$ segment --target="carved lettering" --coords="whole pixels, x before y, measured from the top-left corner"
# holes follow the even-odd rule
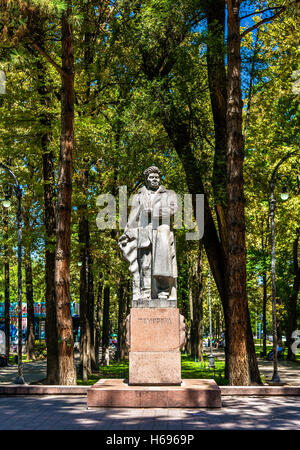
[[[137,319],[145,324],[172,324],[172,320],[169,318],[139,318]]]

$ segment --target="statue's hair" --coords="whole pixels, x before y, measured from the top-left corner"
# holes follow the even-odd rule
[[[147,168],[143,173],[143,174],[145,178],[145,180],[146,180],[148,176],[152,173],[158,173],[160,177],[161,176],[161,172],[159,168],[155,166],[151,166]]]

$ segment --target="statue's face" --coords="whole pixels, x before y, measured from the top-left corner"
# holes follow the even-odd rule
[[[152,174],[151,172],[147,178],[147,187],[154,190],[158,189],[158,188],[160,185],[160,177],[158,173],[153,172]]]

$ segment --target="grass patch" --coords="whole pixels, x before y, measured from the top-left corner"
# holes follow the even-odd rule
[[[224,373],[225,365],[225,361],[222,361],[215,359],[215,369],[208,369],[208,356],[204,353],[204,360],[202,363],[197,361],[190,356],[183,354],[181,356],[181,369],[182,379],[214,379],[218,385],[227,385],[228,381],[225,377]]]
[[[183,354],[181,356],[181,373],[183,379],[214,379],[218,385],[227,385],[229,381],[224,378],[224,372],[225,362],[223,361],[215,360],[215,370],[208,368],[208,359],[207,355],[204,355],[204,362],[199,362],[187,355]],[[129,375],[129,364],[128,360],[119,362],[111,361],[109,366],[100,366],[98,373],[90,375],[87,382],[84,382],[80,377],[77,381],[77,385],[92,385],[102,378],[107,379],[113,378],[128,379]]]
[[[90,375],[87,382],[81,379],[77,379],[77,385],[92,385],[100,379],[114,379],[118,378],[123,379],[128,379],[129,375],[129,364],[128,360],[117,362],[111,360],[109,366],[99,366],[99,372],[94,374]]]

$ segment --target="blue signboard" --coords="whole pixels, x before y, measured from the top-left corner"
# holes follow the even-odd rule
[[[46,317],[46,306],[45,302],[35,302],[34,305],[34,315],[35,317],[44,318]],[[17,317],[18,315],[18,303],[14,302],[10,304],[10,317]],[[71,306],[71,312],[72,316],[77,317],[79,317],[79,304],[72,301]],[[0,303],[0,318],[4,318],[5,316],[5,305],[4,303]],[[25,318],[27,317],[27,303],[22,303],[22,317]]]

